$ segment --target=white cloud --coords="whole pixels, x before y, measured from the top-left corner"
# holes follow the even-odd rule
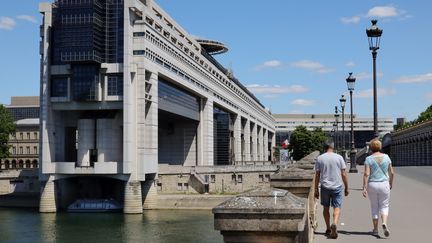
[[[32,16],[28,15],[20,15],[16,17],[17,19],[24,20],[34,23],[35,23],[39,22]]]
[[[352,61],[350,61],[345,64],[347,67],[354,67],[355,65],[356,64]]]
[[[354,77],[358,80],[363,80],[368,79],[372,80],[373,76],[373,73],[363,72],[355,74],[354,73]],[[377,75],[377,77],[382,77],[385,75],[381,72],[378,72]]]
[[[381,97],[394,95],[396,94],[396,90],[392,88],[379,88],[378,87],[377,92],[378,97]],[[373,89],[369,89],[360,91],[356,92],[355,90],[354,94],[354,97],[357,98],[369,98],[373,97]]]
[[[292,105],[307,106],[311,106],[315,104],[315,101],[314,100],[300,99],[296,99],[291,102]]]
[[[290,63],[290,66],[298,68],[300,68],[316,72],[320,73],[324,73],[333,72],[334,70],[318,62],[309,60],[301,60],[296,62]]]
[[[397,79],[392,81],[392,82],[397,83],[423,83],[432,81],[432,73],[427,73],[425,74],[413,75],[407,76],[403,76]]]
[[[309,90],[305,87],[301,85],[282,86],[276,85],[271,86],[269,85],[265,85],[253,84],[251,85],[247,85],[246,87],[252,92],[256,94],[275,94],[296,93],[303,93],[308,91]]]
[[[0,29],[11,30],[15,27],[16,23],[15,20],[9,17],[7,17],[1,16],[0,19]]]
[[[300,110],[292,110],[288,112],[291,114],[304,114],[304,111]]]
[[[345,24],[356,24],[360,22],[361,18],[360,16],[354,16],[350,17],[341,17],[341,22]]]
[[[259,71],[264,69],[273,68],[277,68],[282,66],[282,62],[281,62],[278,60],[269,60],[271,61],[267,61],[255,67],[254,70]]]
[[[402,12],[392,6],[375,6],[368,11],[367,17],[376,17],[383,18],[396,17],[400,15],[403,11]]]

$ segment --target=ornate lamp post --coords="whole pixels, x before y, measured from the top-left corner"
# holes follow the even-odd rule
[[[346,147],[345,138],[345,127],[344,112],[346,101],[345,97],[346,96],[342,95],[339,101],[340,101],[341,110],[342,114],[342,149],[344,158],[344,160],[346,156],[345,151]]]
[[[351,141],[350,160],[350,168],[349,172],[352,173],[357,173],[356,163],[355,159],[356,153],[354,137],[353,122],[353,100],[352,95],[354,90],[356,78],[351,75],[354,73],[349,73],[349,75],[347,79],[346,80],[348,89],[350,93],[350,107],[351,117],[350,115],[351,121]]]
[[[334,113],[335,121],[335,150],[338,150],[339,148],[338,144],[339,140],[338,135],[338,129],[339,117],[338,108],[339,107],[335,106],[335,115]]]
[[[376,61],[377,51],[380,47],[380,40],[383,30],[378,28],[376,24],[377,24],[378,20],[371,20],[372,26],[368,30],[367,28],[366,33],[368,37],[369,44],[369,48],[372,52],[373,62],[373,87],[374,109],[374,133],[375,137],[379,137],[378,126],[378,121],[377,100],[377,90],[376,69]]]

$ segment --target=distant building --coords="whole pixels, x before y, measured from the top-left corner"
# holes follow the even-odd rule
[[[336,140],[337,140],[339,146],[342,146],[342,117],[339,117],[337,131],[335,134],[336,126],[334,126],[335,120],[334,114],[273,114],[276,121],[276,144],[280,145],[285,139],[289,139],[291,134],[297,126],[303,125],[309,130],[313,130],[316,128],[322,128],[322,130],[331,136],[337,136]],[[374,134],[373,118],[359,118],[354,115],[353,118],[355,146],[358,148],[364,147],[366,142],[373,138]],[[380,133],[387,133],[393,131],[393,119],[389,118],[378,118],[378,129]],[[345,147],[350,147],[350,137],[351,121],[350,115],[345,115],[344,119],[345,129]]]
[[[0,169],[4,170],[17,169],[23,169],[38,168],[39,160],[39,96],[12,96],[11,101],[9,105],[5,105],[6,109],[10,112],[16,124],[16,130],[15,134],[10,136],[8,144],[10,145],[10,157],[0,160]]]
[[[24,119],[16,121],[16,130],[15,134],[10,136],[8,144],[10,145],[10,157],[0,160],[0,169],[4,170],[17,169],[25,169],[38,168],[39,152],[39,118],[31,118],[29,119]]]
[[[16,121],[23,119],[34,118],[39,118],[39,96],[15,96],[11,97],[11,104],[9,105],[4,105],[11,114],[15,122]]]

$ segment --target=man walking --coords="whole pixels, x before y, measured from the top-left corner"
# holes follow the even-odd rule
[[[342,190],[344,184],[344,193],[347,197],[349,193],[348,188],[348,181],[345,162],[342,156],[334,153],[334,143],[328,140],[324,145],[324,151],[327,151],[318,157],[315,166],[315,198],[319,199],[320,195],[319,188],[319,184],[321,184],[321,204],[323,207],[323,214],[327,228],[326,229],[326,235],[335,240],[338,236],[337,229],[343,198]],[[333,222],[330,226],[330,206],[334,208],[333,213]]]

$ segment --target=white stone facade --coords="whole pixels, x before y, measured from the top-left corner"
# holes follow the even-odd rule
[[[142,187],[154,192],[154,186],[140,183],[157,178],[159,158],[159,112],[158,81],[162,78],[196,96],[200,103],[198,124],[196,134],[190,133],[187,142],[193,144],[186,152],[185,166],[214,166],[214,106],[222,109],[234,117],[233,142],[233,164],[237,161],[269,161],[275,140],[275,122],[271,114],[240,84],[232,79],[203,54],[200,44],[154,2],[149,0],[124,0],[124,46],[123,63],[102,63],[103,73],[97,84],[97,101],[83,103],[71,101],[70,90],[67,96],[60,98],[50,96],[50,84],[52,75],[67,75],[71,73],[71,65],[50,65],[50,46],[54,44],[47,37],[51,35],[53,5],[46,3],[40,4],[40,10],[44,17],[41,33],[41,135],[40,178],[42,186],[41,212],[53,212],[53,206],[51,202],[55,197],[51,193],[56,193],[54,186],[56,181],[77,176],[101,176],[126,182],[124,188],[125,212],[134,213],[143,212],[136,207],[148,199],[141,197]],[[77,161],[66,161],[68,151],[68,144],[58,139],[66,135],[68,126],[77,126],[78,148]],[[108,96],[106,75],[111,73],[123,73],[123,96]],[[73,112],[83,110],[111,111],[117,110],[115,117],[87,118]],[[95,153],[96,162],[91,162],[92,153]],[[155,194],[144,192],[143,196]],[[72,85],[68,79],[68,88]],[[47,184],[50,188],[42,188]]]

